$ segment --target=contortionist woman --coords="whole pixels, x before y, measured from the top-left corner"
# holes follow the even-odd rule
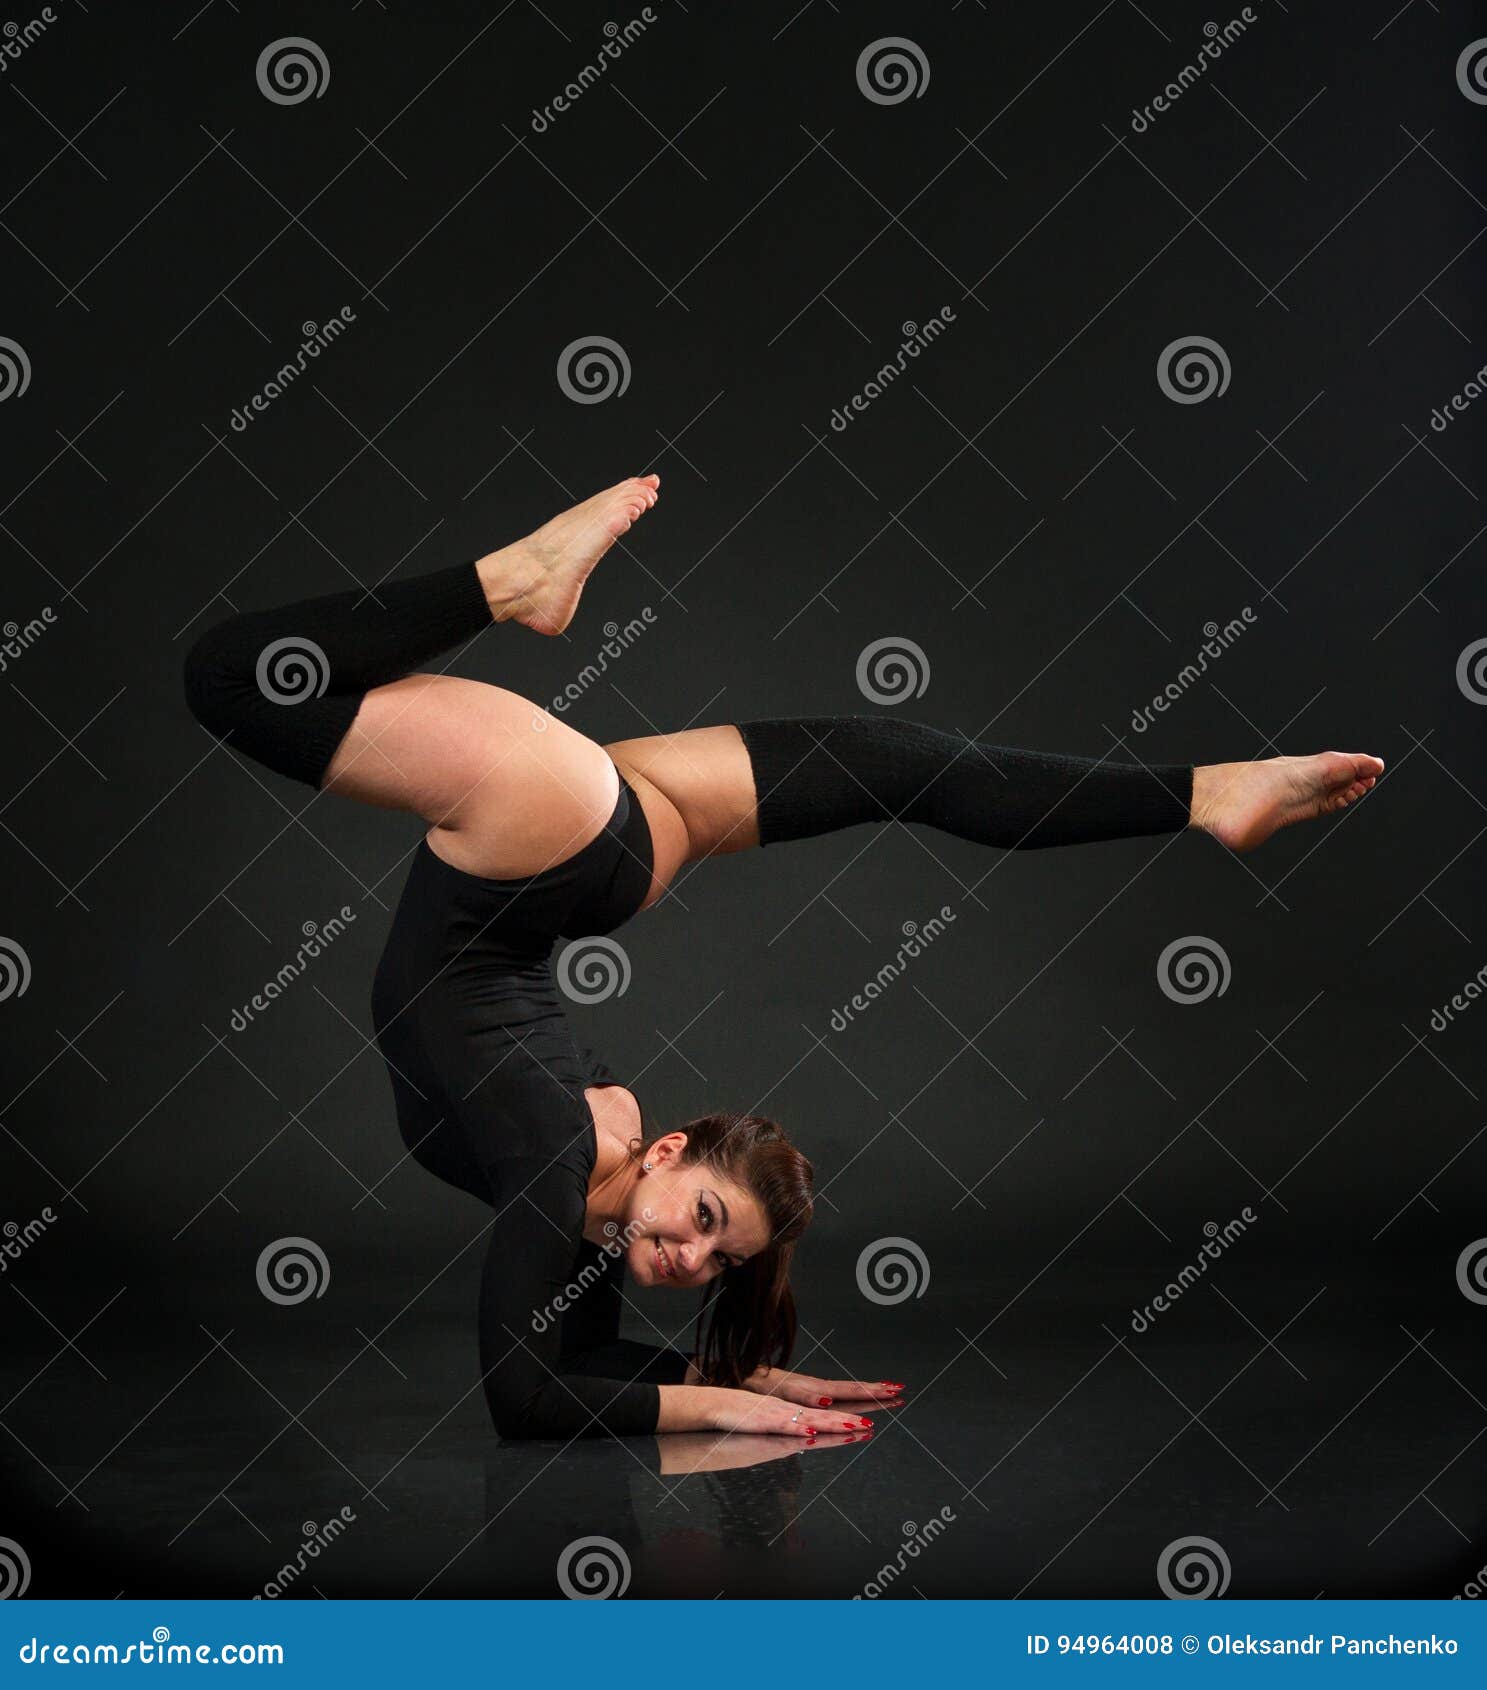
[[[423,1167],[493,1208],[479,1301],[480,1364],[493,1422],[504,1437],[564,1437],[716,1428],[806,1437],[870,1425],[863,1408],[896,1405],[903,1383],[824,1380],[787,1371],[797,1321],[788,1277],[793,1248],[812,1217],[812,1167],[773,1120],[718,1113],[660,1132],[633,1093],[575,1043],[551,967],[556,940],[607,933],[657,901],[685,862],[889,819],[928,825],[992,847],[1028,849],[1198,828],[1243,851],[1288,824],[1340,810],[1365,795],[1384,768],[1377,757],[1333,752],[1239,764],[1138,766],[1001,748],[893,717],[778,719],[708,727],[600,746],[525,698],[495,686],[418,669],[500,622],[555,636],[573,619],[587,577],[612,545],[657,504],[658,476],[625,478],[504,548],[425,577],[232,617],[200,639],[186,662],[187,697],[199,721],[241,753],[319,790],[416,815],[426,822],[374,981],[373,1015],[407,1149]],[[638,1283],[704,1294],[690,1354],[619,1340],[622,1275]],[[309,665],[315,686],[284,687],[295,662]]]

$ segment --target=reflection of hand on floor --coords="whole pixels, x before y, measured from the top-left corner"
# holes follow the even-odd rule
[[[767,1434],[687,1432],[661,1434],[656,1437],[661,1475],[718,1471],[747,1467],[815,1450],[841,1447],[869,1440],[868,1432],[821,1435],[807,1442],[798,1442]]]

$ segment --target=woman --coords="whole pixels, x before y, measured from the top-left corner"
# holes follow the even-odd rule
[[[481,1367],[494,1424],[508,1438],[717,1429],[807,1437],[872,1425],[858,1407],[898,1402],[898,1382],[825,1381],[786,1370],[797,1324],[788,1278],[792,1249],[811,1218],[811,1167],[773,1121],[712,1114],[672,1132],[654,1133],[634,1093],[574,1043],[551,968],[555,939],[604,934],[659,899],[684,862],[876,820],[918,821],[992,846],[1028,848],[1196,828],[1246,850],[1287,824],[1344,808],[1370,790],[1384,765],[1373,756],[1335,754],[1203,767],[1121,765],[982,745],[894,718],[830,718],[717,726],[599,746],[528,701],[495,686],[413,670],[499,621],[555,636],[570,624],[587,577],[609,547],[658,501],[658,476],[629,478],[561,514],[516,544],[428,577],[234,617],[203,636],[186,661],[187,696],[199,721],[238,750],[315,788],[419,815],[430,827],[414,859],[376,977],[372,1010],[408,1150],[426,1169],[495,1208],[480,1297]],[[705,1292],[692,1356],[617,1339],[624,1268],[640,1284]]]

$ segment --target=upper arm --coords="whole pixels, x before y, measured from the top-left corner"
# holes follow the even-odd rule
[[[657,1386],[622,1367],[612,1377],[568,1370],[580,1358],[564,1355],[564,1326],[592,1286],[578,1273],[585,1187],[582,1173],[567,1164],[515,1161],[498,1163],[494,1179],[497,1213],[482,1279],[480,1324],[482,1380],[493,1421],[503,1437],[633,1436],[655,1431],[659,1410]]]

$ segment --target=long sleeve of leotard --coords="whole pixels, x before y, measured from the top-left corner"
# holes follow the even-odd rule
[[[399,678],[491,625],[492,618],[473,561],[413,579],[381,584],[369,592],[345,591],[259,612],[237,613],[199,637],[184,662],[187,702],[200,722],[219,738],[273,770],[318,787],[367,690]]]
[[[562,1371],[628,1380],[639,1379],[653,1384],[686,1383],[689,1355],[672,1344],[660,1346],[619,1338],[623,1301],[623,1264],[618,1254],[587,1242],[580,1251],[577,1273],[589,1286],[564,1319],[561,1341]],[[691,1321],[684,1323],[684,1335],[690,1335]]]
[[[547,1164],[502,1158],[495,1166],[497,1224],[482,1275],[480,1307],[481,1371],[492,1422],[503,1438],[570,1438],[602,1435],[633,1436],[655,1432],[659,1414],[658,1384],[684,1381],[686,1358],[610,1337],[589,1349],[572,1349],[577,1328],[564,1332],[597,1284],[585,1270],[585,1252],[575,1255],[573,1239],[582,1235],[586,1190],[582,1172],[561,1162]]]

